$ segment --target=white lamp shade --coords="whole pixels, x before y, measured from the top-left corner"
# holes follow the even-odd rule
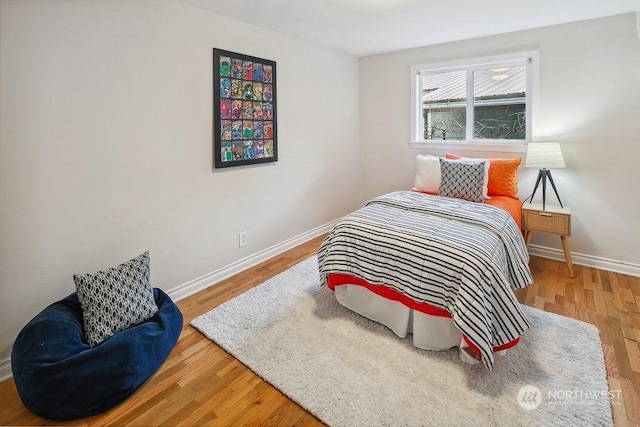
[[[560,145],[558,142],[537,142],[535,143],[529,143],[527,147],[527,152],[526,156],[525,167],[548,168],[566,168]]]

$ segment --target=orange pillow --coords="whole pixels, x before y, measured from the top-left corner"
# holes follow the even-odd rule
[[[489,163],[488,184],[488,196],[508,196],[518,200],[518,192],[517,171],[523,159],[519,158],[488,158]],[[463,158],[454,154],[447,153],[445,157],[453,160]]]

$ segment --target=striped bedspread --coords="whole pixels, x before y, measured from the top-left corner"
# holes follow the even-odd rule
[[[528,265],[529,258],[521,232],[509,214],[501,209],[488,205],[400,190],[372,199],[361,208],[341,219],[324,240],[318,252],[321,282],[325,285],[328,274],[337,273],[359,277],[372,284],[386,286],[420,303],[424,302],[450,312],[455,325],[480,351],[484,365],[491,371],[494,363],[493,347],[509,343],[518,337],[530,326],[511,289],[524,287],[533,281]]]

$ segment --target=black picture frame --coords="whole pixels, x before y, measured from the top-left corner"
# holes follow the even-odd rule
[[[214,117],[213,124],[214,160],[215,168],[220,168],[274,162],[278,161],[277,138],[277,103],[276,62],[252,56],[213,48],[213,87]]]

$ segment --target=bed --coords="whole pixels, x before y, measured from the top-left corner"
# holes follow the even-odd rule
[[[415,347],[431,350],[444,350],[459,346],[461,359],[468,363],[483,363],[491,372],[495,362],[495,355],[503,353],[518,343],[521,335],[530,326],[511,289],[524,287],[532,282],[521,226],[521,203],[511,181],[509,191],[492,189],[491,178],[504,185],[504,174],[490,173],[493,160],[498,164],[505,159],[460,159],[450,154],[448,158],[428,158],[431,168],[439,168],[435,185],[418,159],[418,170],[414,190],[392,192],[372,199],[359,209],[341,219],[328,234],[319,248],[318,255],[321,283],[334,291],[339,303],[360,314],[385,325],[401,338],[411,334]],[[512,174],[517,174],[518,161],[510,159]],[[456,189],[453,193],[448,191],[451,182]]]

